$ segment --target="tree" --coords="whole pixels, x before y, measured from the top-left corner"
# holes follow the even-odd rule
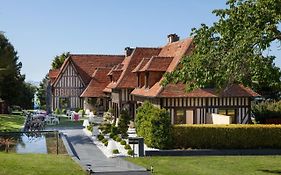
[[[20,98],[24,85],[23,87],[25,76],[20,73],[21,67],[22,67],[22,63],[18,61],[19,58],[13,46],[8,40],[3,33],[0,33],[0,67],[2,68],[0,72],[0,98],[1,98],[6,101],[7,104],[10,105],[14,104],[17,105],[21,103]]]
[[[47,97],[47,93],[46,90],[47,92],[48,80],[49,82],[48,74],[47,74],[40,83],[38,88],[37,89],[37,95],[39,99],[41,107],[43,110],[45,107],[47,102],[46,101]]]
[[[55,56],[55,57],[52,62],[52,69],[57,69],[61,67],[65,60],[69,55],[69,52],[64,52],[66,53],[63,53],[60,55]]]
[[[127,132],[129,127],[130,120],[130,116],[129,115],[128,110],[124,109],[121,112],[120,117],[118,123],[118,130],[124,139],[125,138],[128,136]]]
[[[227,0],[228,8],[224,9],[214,10],[213,13],[220,18],[210,27],[202,23],[200,28],[192,30],[193,44],[193,50],[191,55],[183,58],[178,68],[174,72],[166,74],[166,78],[163,82],[164,85],[170,82],[185,82],[188,91],[198,88],[213,87],[219,89],[223,89],[228,86],[235,83],[241,83],[252,88],[263,95],[267,95],[274,98],[277,96],[281,88],[280,78],[281,74],[279,68],[275,66],[273,62],[275,57],[270,55],[266,55],[264,51],[269,48],[272,41],[281,41],[281,33],[278,27],[281,21],[281,0]],[[270,93],[274,90],[274,94]]]

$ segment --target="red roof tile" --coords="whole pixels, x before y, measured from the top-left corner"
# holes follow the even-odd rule
[[[51,84],[54,82],[60,71],[60,69],[56,69],[52,70],[49,70],[49,73],[48,74]]]
[[[166,68],[167,66],[166,72],[171,72],[176,69],[176,67],[179,63],[182,57],[191,53],[192,45],[192,38],[188,38],[180,41],[170,43],[162,47],[161,51],[158,55],[158,57],[173,57],[173,59],[171,60],[169,65],[165,65]],[[155,83],[152,87],[148,89],[144,88],[137,88],[132,91],[131,94],[135,95],[151,97],[156,97],[163,90],[163,86],[160,85],[162,80],[162,78],[159,82]]]
[[[149,63],[150,58],[143,58],[140,63],[136,66],[134,70],[132,71],[133,73],[138,72],[147,64],[148,61]]]
[[[122,63],[123,65],[122,70],[123,70],[117,82],[112,82],[106,87],[109,88],[133,88],[137,87],[137,78],[135,74],[132,71],[140,62],[143,58],[151,57],[159,54],[161,50],[161,48],[144,48],[136,47],[133,52],[130,56],[126,57]]]
[[[79,74],[83,81],[86,85],[91,81],[91,77],[95,70],[99,67],[107,67],[112,68],[113,66],[118,64],[122,62],[124,58],[124,55],[95,55],[77,54],[70,54],[70,55],[65,61],[60,70],[60,74],[65,68],[68,62],[72,62],[75,68]],[[57,81],[58,78],[59,80],[59,76],[58,76],[55,81]]]
[[[86,89],[85,89],[81,95],[81,97],[102,97],[106,95],[103,93],[103,89],[110,83],[110,80],[108,76],[107,75],[111,68],[96,68],[95,72],[93,73],[92,78]]]
[[[166,72],[167,69],[173,59],[173,57],[165,57],[153,56],[144,67],[139,70],[139,71],[143,72],[141,71],[159,71]]]

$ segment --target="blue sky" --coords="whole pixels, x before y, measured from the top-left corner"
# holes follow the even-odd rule
[[[54,56],[68,51],[72,53],[105,54],[123,54],[124,48],[128,46],[133,47],[139,46],[150,47],[157,47],[166,44],[166,36],[171,33],[176,33],[182,38],[188,37],[192,27],[198,27],[201,23],[212,24],[216,19],[215,15],[211,14],[212,10],[225,7],[225,0],[218,0],[214,1],[206,0],[172,0],[168,1],[160,0],[143,0],[139,1],[119,0],[31,0],[9,0],[1,2],[0,11],[0,31],[4,31],[6,35],[18,52],[20,60],[23,64],[22,73],[26,74],[26,80],[39,81],[43,78],[50,68],[51,62]],[[272,53],[279,57],[275,63],[281,68],[281,50],[277,48],[277,43],[272,48]]]

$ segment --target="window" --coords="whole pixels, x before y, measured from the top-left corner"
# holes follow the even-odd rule
[[[224,115],[231,116],[231,120],[232,119],[231,123],[236,123],[236,113],[235,109],[219,109],[218,112],[218,114]]]
[[[186,120],[185,111],[184,109],[175,109],[174,122],[174,124],[186,124]]]

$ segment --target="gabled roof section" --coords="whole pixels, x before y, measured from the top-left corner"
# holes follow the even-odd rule
[[[69,63],[71,63],[74,67],[77,72],[85,85],[86,85],[91,81],[91,77],[95,70],[99,67],[107,67],[112,68],[113,66],[118,64],[122,62],[124,58],[124,55],[99,55],[79,54],[70,54],[69,56],[64,62],[56,79],[54,83],[56,83],[66,68]]]
[[[185,85],[181,83],[177,84],[171,84],[167,85],[164,89],[159,95],[159,97],[254,97],[261,96],[249,88],[244,86],[240,84],[234,84],[220,92],[218,92],[214,89],[208,88],[201,88],[194,90],[190,92],[186,92],[185,89]]]
[[[143,58],[140,63],[136,66],[134,70],[132,71],[133,73],[138,72],[149,62],[150,58]]]
[[[86,89],[85,89],[81,95],[81,97],[101,97],[105,96],[103,92],[103,90],[107,85],[110,81],[109,77],[107,75],[111,68],[107,67],[108,68],[104,67],[106,68],[96,68],[95,72],[93,73],[92,78]]]
[[[56,69],[52,70],[49,70],[49,71],[48,75],[51,83],[52,85],[58,75],[60,71],[60,69]]]
[[[149,71],[158,71],[165,72],[173,59],[173,57],[167,57],[153,56],[144,67],[139,70],[140,72]]]
[[[106,87],[109,88],[133,88],[137,87],[137,78],[135,74],[132,71],[141,61],[144,58],[155,56],[159,54],[161,50],[161,48],[148,48],[136,47],[133,52],[130,56],[126,57],[122,63],[123,67],[122,68],[122,72],[117,82],[112,82]]]
[[[183,40],[170,43],[162,47],[161,51],[158,55],[159,58],[167,58],[167,59],[172,57],[170,63],[165,65],[166,69],[165,72],[171,72],[176,69],[177,66],[182,58],[183,57],[191,53],[192,47],[192,38],[188,38]],[[164,87],[160,85],[163,78],[158,82],[156,83],[151,87],[149,88],[138,88],[134,89],[131,93],[133,95],[143,96],[150,97],[157,97],[163,89]]]

